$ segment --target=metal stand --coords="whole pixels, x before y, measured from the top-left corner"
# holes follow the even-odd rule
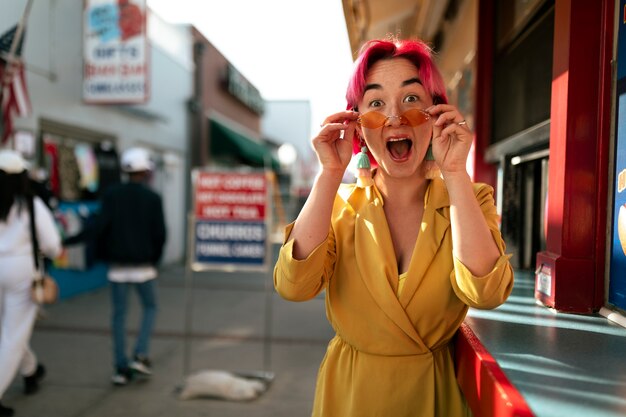
[[[273,286],[273,274],[270,272],[265,274],[265,321],[264,332],[263,355],[263,369],[268,372],[271,371],[271,349],[272,327],[272,319],[273,313],[272,308]]]
[[[183,380],[187,377],[191,369],[193,313],[194,297],[194,272],[217,270],[235,272],[233,265],[222,265],[196,262],[195,245],[197,220],[193,211],[194,203],[187,218],[188,232],[187,261],[185,268],[185,297],[183,359]],[[273,295],[273,273],[268,261],[273,249],[268,237],[266,241],[266,259],[262,268],[238,268],[242,272],[262,272],[264,281],[265,302],[263,348],[263,371],[239,371],[235,373],[241,377],[260,379],[268,386],[273,380],[275,375],[271,370],[271,349],[273,305],[272,301]],[[272,229],[266,220],[266,228],[268,235]],[[268,209],[271,213],[271,204]]]
[[[194,229],[195,223],[193,213],[189,212],[187,219],[187,235],[188,239],[187,252],[187,259],[185,267],[185,289],[184,293],[185,303],[184,336],[183,357],[183,378],[187,375],[191,367],[191,337],[193,317],[193,279],[192,260],[194,255],[193,253]]]
[[[183,378],[188,374],[191,368],[191,336],[193,312],[193,272],[189,264],[187,264],[185,270],[185,311],[184,334],[183,361]]]

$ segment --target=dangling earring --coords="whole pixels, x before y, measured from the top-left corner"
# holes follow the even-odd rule
[[[441,173],[435,161],[434,155],[432,149],[432,141],[428,148],[423,162],[424,166],[423,171],[426,179],[433,179],[440,176]]]
[[[435,160],[432,149],[432,143],[431,143],[428,148],[427,151],[425,158],[426,161],[433,161]]]
[[[372,184],[371,171],[371,164],[369,159],[367,146],[361,138],[361,151],[357,155],[356,167],[357,173],[357,185],[360,187],[366,187]]]

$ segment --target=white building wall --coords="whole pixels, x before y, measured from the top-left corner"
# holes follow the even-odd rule
[[[27,26],[23,53],[28,89],[33,111],[31,117],[15,119],[15,128],[38,133],[42,119],[104,133],[115,137],[118,151],[139,144],[149,147],[167,163],[158,167],[156,189],[163,195],[168,234],[163,263],[183,260],[186,210],[185,189],[188,179],[187,155],[188,139],[187,101],[192,95],[193,79],[192,43],[189,26],[168,24],[150,12],[148,22],[151,74],[150,98],[145,105],[93,105],[82,103],[83,62],[82,58],[83,20],[83,2],[76,0],[37,0],[33,3]],[[18,22],[26,4],[26,0],[2,1],[0,16],[0,35]]]

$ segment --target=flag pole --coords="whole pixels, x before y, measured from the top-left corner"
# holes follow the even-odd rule
[[[33,0],[27,0],[27,3],[23,13],[17,26],[15,35],[12,42],[7,59],[6,57],[8,71],[5,72],[5,76],[2,82],[3,87],[10,78],[11,72],[10,70],[14,60],[15,60],[15,54],[20,43],[24,30],[29,15]]]
[[[12,41],[8,56],[6,56],[6,70],[3,78],[0,82],[0,97],[2,96],[2,92],[6,86],[10,83],[16,59],[15,56],[22,39],[23,34],[30,12],[32,4],[32,0],[27,0],[27,2],[23,13],[18,23],[15,34]],[[11,148],[15,149],[15,140],[12,134],[11,137]]]
[[[9,58],[13,59],[14,56],[20,41],[29,15],[33,0],[27,0],[27,3],[21,18],[19,22],[17,27],[15,36],[12,43],[9,54]]]

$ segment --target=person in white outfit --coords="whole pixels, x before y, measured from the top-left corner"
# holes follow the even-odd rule
[[[31,298],[31,287],[35,272],[30,224],[29,203],[33,198],[35,228],[40,250],[46,256],[51,258],[57,256],[61,250],[61,238],[52,214],[43,201],[30,192],[26,167],[26,163],[19,153],[11,150],[0,150],[0,400],[18,371],[25,377],[25,382],[34,382],[43,376],[43,368],[28,345],[37,313],[38,306]],[[0,404],[0,417],[12,416],[15,410]]]

